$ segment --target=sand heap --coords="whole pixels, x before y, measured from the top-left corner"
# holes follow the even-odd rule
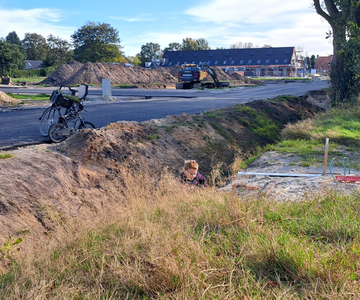
[[[59,83],[66,85],[77,85],[83,83],[91,85],[101,85],[104,78],[110,78],[113,85],[123,85],[125,84],[135,86],[141,88],[166,88],[166,86],[174,86],[177,82],[177,73],[181,66],[165,67],[160,67],[156,69],[150,69],[137,66],[133,67],[125,64],[97,63],[93,63],[89,62],[84,64],[77,62],[74,62],[62,65],[50,76],[41,83],[43,84],[56,85],[58,84],[50,79],[54,79]],[[215,71],[219,80],[223,81],[242,80],[241,76],[234,77],[230,76],[220,69],[215,68]]]
[[[5,93],[1,91],[0,92],[0,105],[5,105],[7,106],[15,104],[19,104],[21,101],[21,100],[13,98],[14,97],[9,96]]]

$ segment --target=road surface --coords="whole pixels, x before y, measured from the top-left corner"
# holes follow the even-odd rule
[[[169,115],[179,116],[183,113],[196,114],[209,110],[245,103],[256,100],[267,99],[282,95],[291,95],[300,96],[311,90],[317,90],[329,86],[325,81],[302,83],[274,84],[248,88],[236,88],[220,90],[165,90],[119,89],[112,91],[113,96],[122,96],[120,101],[90,101],[85,103],[86,112],[82,113],[85,119],[95,124],[97,128],[105,126],[112,122],[123,121],[142,121],[163,118]],[[39,118],[46,107],[37,107],[29,109],[0,110],[0,150],[26,145],[49,142],[49,138],[41,136],[38,128],[39,124]],[[89,88],[89,99],[96,97],[100,99],[103,91],[98,88]],[[48,88],[32,89],[15,89],[27,93],[37,91],[34,93],[46,92],[50,94],[52,90]],[[13,88],[0,88],[2,92],[14,92]]]

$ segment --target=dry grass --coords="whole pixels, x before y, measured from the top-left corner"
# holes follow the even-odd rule
[[[123,169],[122,176],[124,188],[121,192],[128,199],[123,207],[114,207],[89,224],[72,223],[67,225],[67,235],[54,234],[51,238],[24,250],[22,257],[17,255],[0,278],[0,299],[319,299],[354,299],[360,296],[360,288],[358,282],[360,271],[359,211],[360,207],[359,194],[348,197],[328,192],[327,197],[310,199],[294,203],[280,203],[268,201],[259,196],[252,199],[241,199],[234,193],[222,193],[213,188],[202,189],[183,186],[166,171],[156,174],[147,171],[135,173]]]

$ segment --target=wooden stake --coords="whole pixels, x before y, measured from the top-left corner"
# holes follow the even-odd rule
[[[326,138],[325,147],[324,159],[323,174],[321,175],[326,175],[327,165],[328,154],[329,144],[329,138]]]

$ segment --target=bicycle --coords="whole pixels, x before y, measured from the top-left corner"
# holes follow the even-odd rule
[[[48,133],[49,137],[53,142],[58,143],[64,140],[75,132],[79,129],[88,128],[95,129],[95,125],[88,121],[84,121],[84,119],[80,113],[83,109],[83,105],[81,103],[70,100],[65,98],[61,100],[63,106],[66,105],[66,102],[69,102],[68,107],[68,113],[59,117],[59,122],[51,125]]]
[[[59,89],[53,91],[50,97],[50,101],[52,102],[52,105],[46,109],[42,114],[39,119],[40,120],[39,129],[42,136],[48,136],[48,132],[51,125],[59,122],[59,118],[62,114],[61,111],[62,107],[60,102],[57,102],[59,92],[62,93],[62,89],[67,87],[71,93],[71,97],[77,95],[80,100],[81,101],[85,100],[88,92],[88,88],[87,85],[80,85],[78,90],[73,89],[68,86],[61,85],[59,82],[54,79],[50,78],[49,79],[55,82],[60,85]],[[68,114],[68,110],[69,109],[65,108],[64,114]]]
[[[88,93],[88,86],[82,83],[76,91],[68,86],[60,85],[59,89],[53,91],[50,100],[53,104],[45,110],[40,118],[40,126],[39,124],[40,133],[44,136],[49,136],[53,142],[60,142],[77,130],[83,128],[95,128],[94,124],[84,120],[80,113],[84,108],[81,102],[85,100]],[[68,88],[72,95],[64,95],[63,88]],[[50,133],[50,129],[53,125],[57,125],[52,129],[51,136]],[[58,83],[55,79],[50,79],[52,80]],[[67,131],[63,129],[68,128]]]

